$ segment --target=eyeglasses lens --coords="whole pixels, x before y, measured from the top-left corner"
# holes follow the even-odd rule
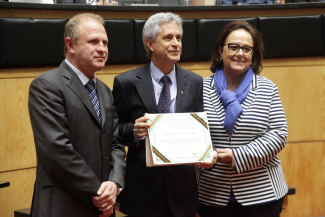
[[[233,53],[236,53],[240,50],[238,49],[242,49],[243,54],[248,55],[252,53],[252,49],[249,47],[245,47],[241,48],[240,46],[236,45],[229,45],[229,51]]]

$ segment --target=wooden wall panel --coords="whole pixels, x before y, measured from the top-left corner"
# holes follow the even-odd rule
[[[7,78],[15,79],[22,78],[34,78],[42,73],[43,73],[52,69],[56,67],[40,67],[38,68],[26,68],[0,69],[0,79]]]
[[[288,206],[281,215],[281,217],[304,217],[325,216],[325,208],[324,204],[325,198],[325,156],[325,142],[305,142],[303,143],[288,143],[279,155],[285,176],[286,181],[288,185],[296,188],[296,194],[288,196]]]
[[[292,58],[272,59],[267,59],[263,60],[263,64],[264,68],[271,67],[287,67],[292,66],[290,67],[309,66],[325,66],[325,58],[323,57],[303,57],[301,58]]]
[[[114,78],[117,74],[112,74],[106,75],[108,74],[104,74],[96,76],[102,81],[112,90],[113,90],[113,86]]]
[[[32,80],[30,77],[26,79],[0,79],[0,136],[1,140],[0,157],[0,172],[25,168],[34,167],[36,166],[36,158],[33,137],[33,135],[29,118],[28,107],[28,92],[29,86]]]
[[[14,217],[14,211],[25,208],[31,207],[32,198],[35,179],[36,173],[36,168],[31,168],[29,169],[19,170],[15,171],[7,172],[0,173],[0,180],[6,181],[10,181],[10,186],[5,188],[0,188],[0,217]]]
[[[324,134],[325,126],[325,112],[324,108],[325,104],[325,66],[301,66],[299,67],[266,67],[261,74],[274,82],[278,87],[280,96],[288,122],[288,129],[289,133],[288,140],[290,142],[321,141],[325,141],[325,132]]]
[[[194,72],[195,72],[195,73],[200,75],[204,78],[210,77],[210,76],[214,74],[209,70],[205,70],[193,69],[195,70],[191,70]]]
[[[129,65],[107,65],[101,70],[97,72],[96,71],[96,75],[107,74],[120,74],[126,71],[143,66],[145,64],[136,64],[138,65],[131,64],[127,64]]]
[[[41,67],[37,68],[32,68],[4,69],[0,69],[0,79],[11,78],[9,79],[28,78],[33,78],[33,79],[37,76],[45,72],[53,69],[58,67]],[[107,74],[119,74],[129,70],[143,66],[145,64],[139,64],[135,65],[129,64],[131,65],[107,65],[101,70],[97,72],[96,71],[96,75]]]

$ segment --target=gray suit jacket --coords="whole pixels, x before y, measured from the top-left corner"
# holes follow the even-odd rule
[[[121,209],[123,213],[130,215],[145,217],[153,217],[161,215],[169,205],[176,217],[194,215],[197,210],[198,200],[196,179],[193,165],[182,166],[156,167],[146,168],[145,151],[145,140],[141,140],[138,147],[134,145],[133,138],[133,133],[134,123],[137,118],[141,117],[146,113],[158,113],[151,76],[149,63],[143,67],[126,72],[115,77],[113,92],[115,103],[117,113],[120,119],[120,135],[124,144],[129,146],[127,157],[127,166],[124,192],[121,201]],[[177,86],[176,113],[185,112],[198,112],[203,111],[202,77],[190,71],[181,68],[176,65]]]
[[[94,108],[85,88],[79,78],[67,64],[63,61],[60,66],[37,77],[30,86],[29,101],[29,110],[34,136],[37,155],[37,169],[32,208],[32,216],[68,217],[72,216],[85,217],[98,217],[100,211],[92,204],[91,196],[96,195],[102,181],[112,180],[124,187],[125,161],[125,149],[118,141],[118,119],[114,110],[113,99],[110,89],[97,78],[97,93],[100,103],[102,126],[96,115]]]

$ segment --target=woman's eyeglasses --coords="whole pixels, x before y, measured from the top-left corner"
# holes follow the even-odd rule
[[[253,47],[247,46],[242,47],[237,44],[233,43],[229,43],[224,45],[228,45],[228,50],[232,53],[236,53],[241,49],[242,49],[242,53],[245,55],[251,55],[253,52]]]

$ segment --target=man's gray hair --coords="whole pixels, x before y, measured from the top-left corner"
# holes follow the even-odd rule
[[[157,34],[159,33],[161,24],[167,22],[175,22],[179,27],[181,31],[181,35],[183,35],[182,23],[182,19],[179,16],[179,15],[168,12],[167,13],[163,12],[150,16],[146,23],[145,23],[142,34],[142,39],[149,58],[151,58],[152,52],[146,45],[146,39],[148,38],[153,42],[155,42]]]

